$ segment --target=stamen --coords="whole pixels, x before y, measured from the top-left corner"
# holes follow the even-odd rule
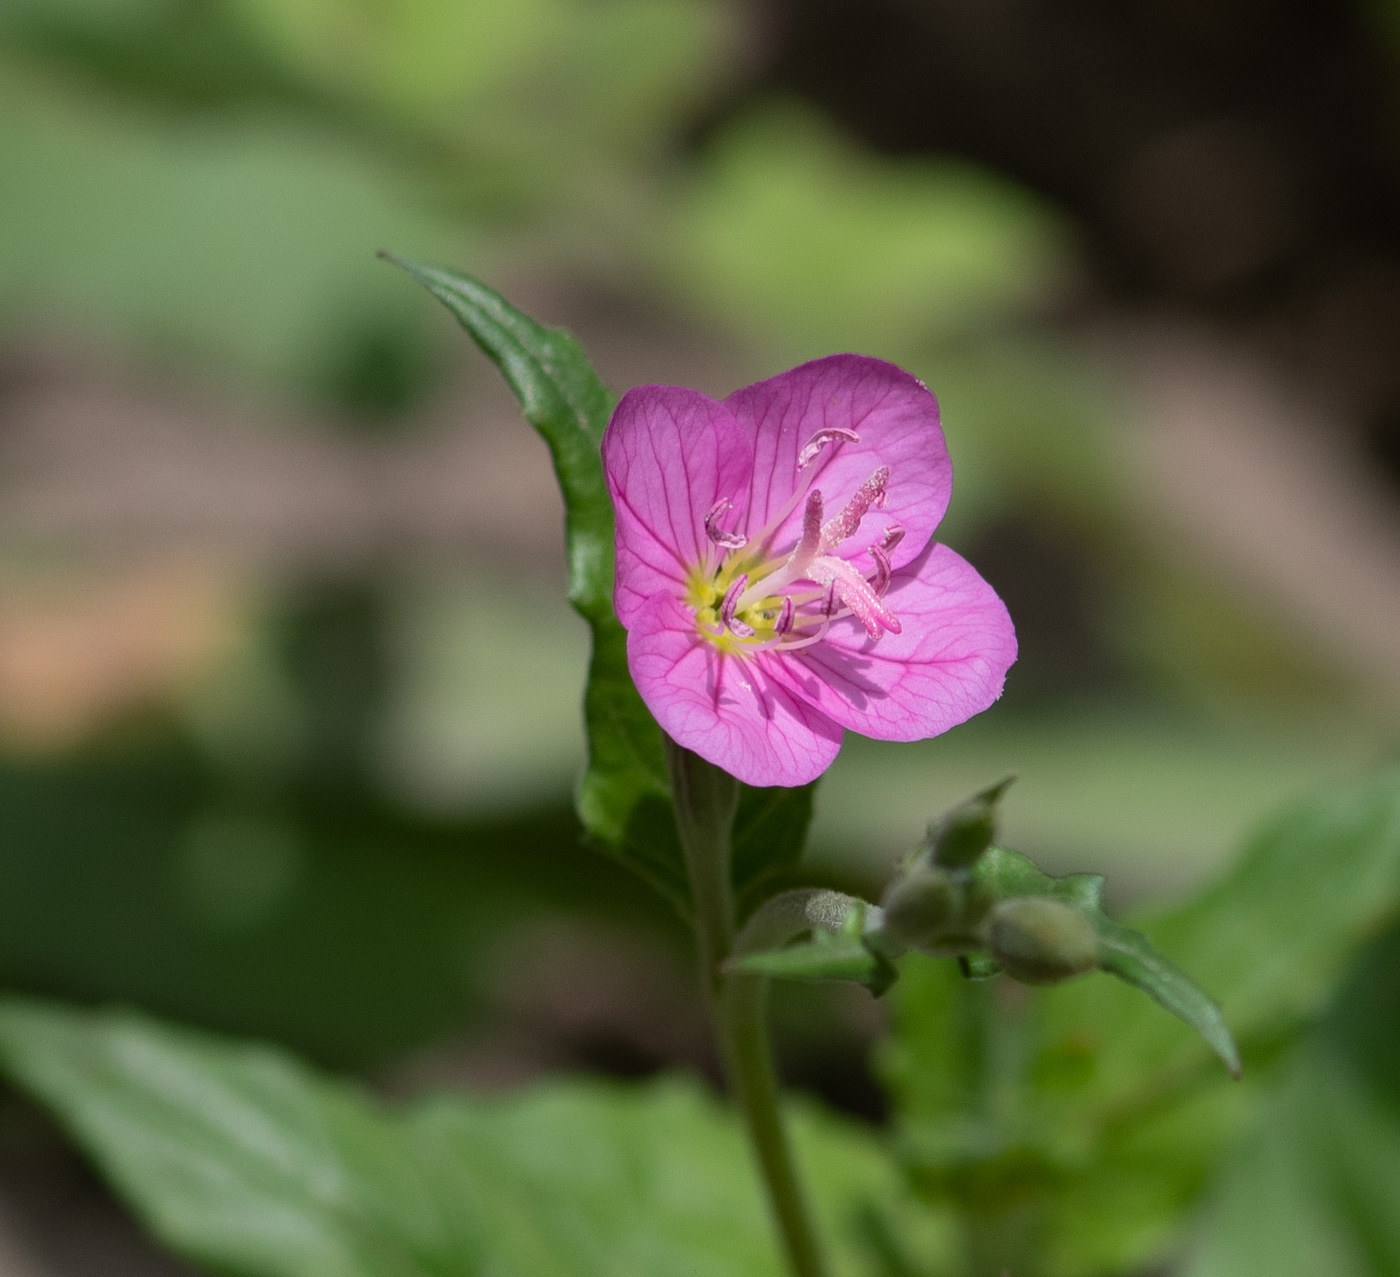
[[[830,627],[831,621],[823,617],[816,633],[793,639],[784,639],[775,645],[774,650],[782,652],[797,650],[810,646],[824,639]]]
[[[797,459],[797,467],[799,471],[807,468],[830,443],[837,442],[860,443],[860,437],[853,429],[838,427],[829,427],[817,431],[800,449]]]
[[[832,556],[823,556],[815,561],[811,570],[812,579],[829,585],[829,599],[838,593],[842,601],[861,622],[872,641],[879,639],[883,631],[899,633],[902,627],[897,617],[882,601],[878,593],[866,579],[846,560]],[[828,614],[834,609],[828,603],[823,605]]]
[[[877,596],[882,596],[888,588],[892,572],[891,562],[888,554],[882,546],[876,545],[870,548],[870,553],[875,562],[875,571],[870,581],[871,587]]]
[[[742,638],[754,637],[755,632],[754,628],[737,617],[736,612],[741,597],[748,584],[747,574],[740,574],[732,583],[727,591],[720,609],[720,617],[723,624],[735,635]]]
[[[748,597],[741,600],[740,608],[751,607],[764,597],[776,593],[807,574],[808,563],[820,552],[822,537],[823,498],[820,489],[815,489],[808,495],[804,513],[802,537],[783,566],[776,571],[761,578],[751,589]]]
[[[726,498],[720,498],[711,508],[704,520],[705,532],[712,543],[725,550],[735,550],[745,547],[748,539],[738,533],[720,531],[718,521],[732,506],[732,502]]]
[[[897,523],[888,526],[880,543],[880,548],[888,555],[904,539],[905,529]]]
[[[809,495],[804,512],[803,529],[802,536],[788,563],[793,566],[803,566],[818,552],[822,534],[822,520],[824,499],[819,488]]]
[[[890,472],[888,467],[882,466],[875,470],[842,510],[822,528],[820,553],[828,553],[856,531],[865,515],[872,505],[880,508],[885,502]]]
[[[796,608],[791,595],[785,595],[779,614],[774,624],[774,634],[779,637],[787,635],[793,628]]]

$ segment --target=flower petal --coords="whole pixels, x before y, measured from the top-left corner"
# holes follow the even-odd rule
[[[797,786],[810,782],[827,769],[838,753],[842,729],[802,699],[792,695],[769,677],[774,658],[765,654],[746,659],[725,655],[697,634],[694,615],[668,593],[655,594],[632,619],[627,644],[629,668],[642,699],[663,729],[678,743],[753,786]]]
[[[705,519],[720,498],[735,499],[747,491],[753,448],[726,406],[697,391],[675,386],[647,385],[629,390],[616,407],[601,444],[604,468],[616,515],[616,569],[615,608],[625,628],[650,596],[664,590],[680,596],[684,590],[687,573],[714,550],[705,531]]]
[[[774,659],[773,677],[844,727],[878,739],[909,741],[938,735],[989,707],[1000,696],[1005,676],[1017,653],[1013,624],[1002,601],[970,564],[944,545],[931,544],[915,562],[894,573],[884,601],[900,620],[903,630],[872,643],[854,616],[833,624],[824,641]]]
[[[838,354],[819,359],[732,393],[724,402],[754,444],[754,473],[744,526],[752,536],[777,515],[806,474],[799,476],[797,462],[802,447],[820,431],[856,431],[861,441],[827,444],[812,464],[812,485],[822,490],[826,512],[835,515],[882,464],[892,472],[885,506],[868,512],[841,556],[850,558],[878,539],[892,522],[903,525],[907,535],[893,556],[896,568],[910,561],[924,547],[945,512],[951,492],[952,472],[935,397],[919,380],[889,362],[852,354]],[[801,509],[787,518],[776,540],[780,546],[794,542],[800,533]]]

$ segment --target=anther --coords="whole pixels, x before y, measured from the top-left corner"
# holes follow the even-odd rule
[[[897,523],[888,526],[878,547],[888,555],[904,539],[905,529]]]
[[[860,442],[860,436],[853,429],[838,427],[829,427],[818,431],[801,447],[797,459],[797,467],[799,471],[808,467],[828,445],[834,442]]]
[[[774,634],[779,637],[787,635],[793,628],[795,617],[795,606],[791,595],[785,595],[779,614],[774,624]]]
[[[754,628],[737,617],[737,605],[748,583],[747,574],[740,574],[731,584],[725,595],[720,611],[720,620],[736,636],[744,638],[753,637],[755,633]]]
[[[884,631],[900,633],[901,625],[898,619],[881,600],[877,588],[860,574],[849,561],[834,557],[824,557],[817,560],[812,572],[817,580],[828,585],[829,594],[838,594],[843,604],[861,621],[870,640],[878,640]]]
[[[875,571],[870,581],[871,587],[877,596],[882,596],[888,588],[892,572],[891,562],[887,551],[880,545],[870,546],[870,553],[875,562]]]
[[[882,466],[877,468],[841,511],[822,528],[821,539],[821,552],[825,553],[834,548],[856,531],[865,515],[872,505],[878,508],[884,505],[890,474],[889,467]]]
[[[743,548],[747,543],[747,538],[739,534],[720,530],[717,522],[732,506],[732,502],[726,498],[719,498],[704,518],[704,529],[711,542],[723,549],[732,550]]]

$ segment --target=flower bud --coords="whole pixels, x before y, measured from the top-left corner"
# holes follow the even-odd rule
[[[963,872],[953,871],[934,865],[924,855],[889,886],[883,902],[883,931],[899,940],[901,944],[933,955],[949,955],[963,952],[980,944],[976,932],[990,902],[983,890]]]
[[[951,809],[930,829],[928,845],[932,847],[936,864],[950,869],[967,868],[974,864],[993,841],[995,834],[996,803],[1014,778],[1008,777]]]
[[[1098,936],[1091,920],[1072,906],[1047,897],[1018,897],[1001,901],[992,908],[989,931],[990,953],[1007,973],[1019,981],[1029,984],[1052,984],[1096,968],[1099,960]]]

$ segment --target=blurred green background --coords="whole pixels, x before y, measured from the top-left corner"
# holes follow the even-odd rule
[[[214,1028],[274,1038],[403,1093],[445,1083],[496,1087],[556,1067],[639,1075],[676,1062],[712,1069],[680,934],[661,903],[582,843],[570,809],[587,635],[562,598],[561,510],[545,455],[492,370],[429,300],[372,255],[381,247],[469,269],[543,321],[572,327],[613,386],[676,380],[717,394],[833,349],[865,351],[905,364],[940,395],[957,479],[944,535],[1009,601],[1022,649],[1001,704],[948,737],[904,748],[851,739],[820,790],[809,863],[816,877],[873,892],[937,811],[1011,770],[1004,837],[1055,872],[1102,870],[1118,903],[1173,900],[1214,875],[1272,805],[1393,756],[1400,728],[1400,20],[1387,4],[1236,0],[967,4],[918,0],[10,0],[0,10],[0,974],[10,987],[86,1001],[118,999]],[[865,1057],[882,1015],[863,998],[802,994],[778,1005],[788,1075],[855,1112],[884,1109]],[[61,1245],[63,1176],[34,1174],[33,1139],[14,1135],[2,1181],[54,1272],[85,1272],[82,1247]]]

